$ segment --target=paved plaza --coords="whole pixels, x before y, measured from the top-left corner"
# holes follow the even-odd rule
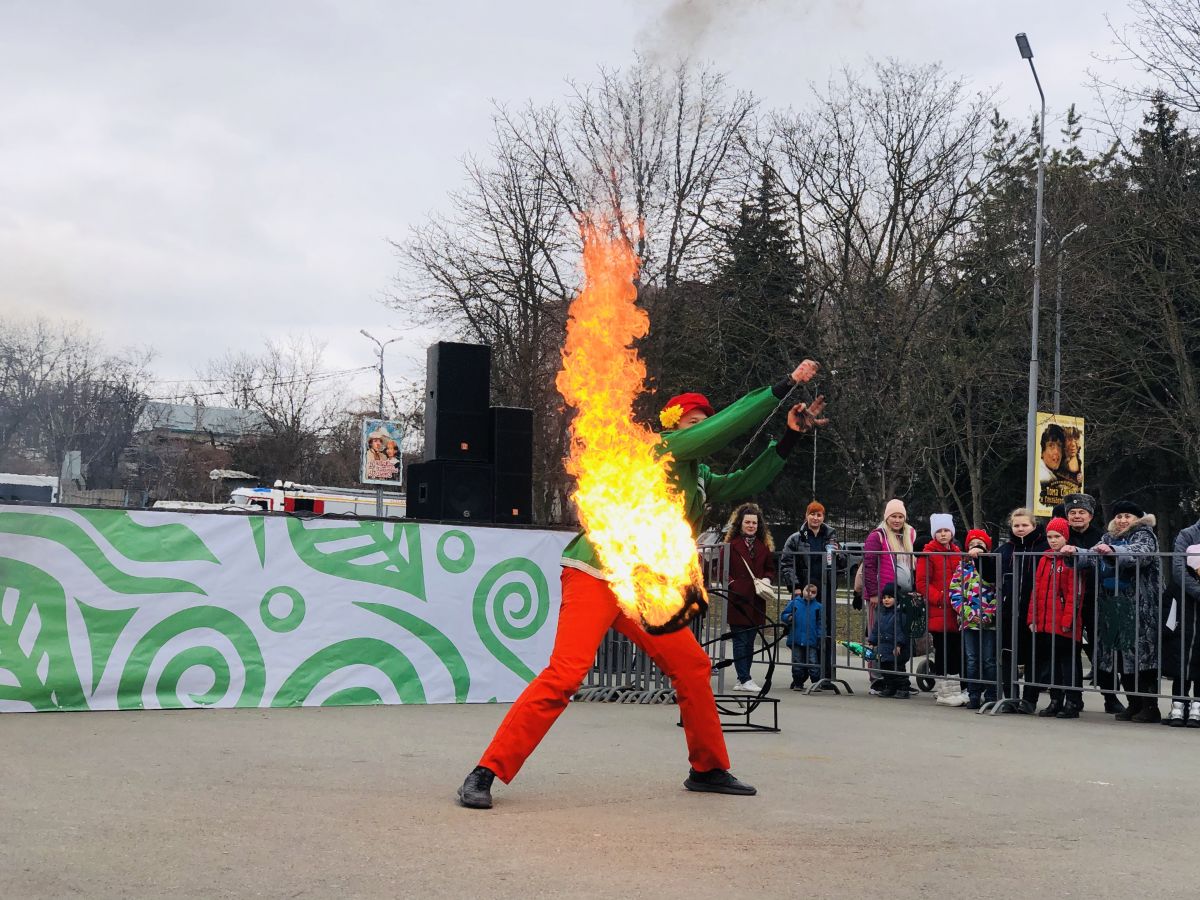
[[[681,789],[687,766],[675,707],[581,703],[572,705],[511,788],[497,783],[493,811],[469,811],[454,805],[453,794],[507,708],[495,705],[163,712],[10,714],[0,717],[0,754],[5,772],[0,826],[0,883],[4,897],[287,897],[688,897],[1195,897],[1200,883],[1200,731],[1116,723],[1100,712],[1097,697],[1077,723],[1012,716],[992,718],[934,706],[929,694],[906,702],[867,697],[861,690],[853,696],[781,694],[781,734],[730,734],[734,772],[760,789],[754,799],[692,794]]]

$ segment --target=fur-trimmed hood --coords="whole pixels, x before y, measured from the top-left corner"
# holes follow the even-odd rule
[[[1120,533],[1122,535],[1131,533],[1138,528],[1145,527],[1153,532],[1156,527],[1156,516],[1153,514],[1147,514],[1143,516],[1125,531]],[[1118,536],[1114,519],[1107,524],[1106,533],[1109,535]]]

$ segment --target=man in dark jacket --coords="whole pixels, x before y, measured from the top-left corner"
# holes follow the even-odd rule
[[[1067,545],[1082,549],[1089,549],[1102,541],[1104,532],[1093,521],[1096,510],[1096,501],[1091,495],[1084,493],[1076,493],[1065,496],[1063,503],[1064,514],[1070,526]],[[1091,662],[1095,642],[1095,605],[1096,599],[1095,571],[1083,579],[1081,609],[1083,628],[1087,639],[1086,652]],[[1119,700],[1113,690],[1113,673],[1105,672],[1093,664],[1096,685],[1102,690],[1105,712],[1114,714],[1124,711],[1125,707]]]
[[[806,509],[805,523],[787,539],[781,551],[779,566],[780,576],[793,598],[800,596],[807,584],[815,584],[818,588],[818,601],[821,605],[823,620],[823,635],[833,635],[832,612],[833,605],[831,593],[836,594],[837,571],[827,563],[832,557],[829,551],[838,549],[835,531],[825,522],[826,510],[820,502],[813,500]],[[827,640],[822,640],[819,654],[822,678],[832,678],[832,652]]]

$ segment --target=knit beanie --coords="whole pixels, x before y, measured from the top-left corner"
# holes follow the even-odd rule
[[[1070,534],[1070,527],[1068,521],[1062,518],[1052,518],[1044,530],[1048,533],[1052,531],[1059,533],[1063,538],[1069,538]]]
[[[883,515],[885,520],[894,513],[898,512],[905,516],[907,521],[907,513],[905,505],[901,500],[893,498],[886,503]]]
[[[930,524],[931,534],[936,534],[937,531],[944,529],[950,530],[952,535],[952,540],[955,535],[956,531],[952,515],[944,513],[935,513],[930,516]]]
[[[993,543],[987,532],[979,529],[973,529],[968,531],[965,540],[965,545],[968,550],[973,542],[978,541],[983,543],[987,552],[991,551],[993,547]]]
[[[825,508],[818,500],[814,500],[806,507],[806,515],[816,513],[825,513]]]

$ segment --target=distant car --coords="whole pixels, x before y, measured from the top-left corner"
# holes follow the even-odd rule
[[[838,568],[838,576],[839,586],[843,585],[848,588],[853,585],[857,572],[863,561],[864,555],[864,542],[844,542],[840,545],[841,553]]]

